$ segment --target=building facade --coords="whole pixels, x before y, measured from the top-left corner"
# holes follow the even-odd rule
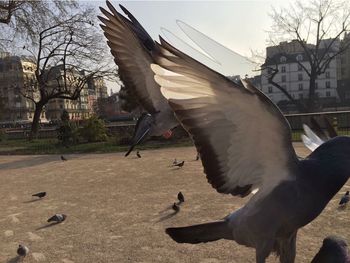
[[[36,65],[27,58],[16,56],[12,56],[7,53],[0,53],[0,97],[2,104],[2,111],[0,115],[0,122],[31,122],[33,118],[35,106],[33,101],[22,96],[21,92],[27,87],[31,87],[36,84],[36,80],[35,75]],[[27,94],[34,99],[39,96],[38,92],[33,92]],[[40,119],[43,123],[47,121],[45,112],[43,112]]]
[[[278,71],[273,80],[290,94],[295,100],[303,100],[308,98],[309,90],[309,77],[304,68],[310,70],[310,65],[304,52],[300,44],[296,40],[289,42],[283,42],[276,46],[268,47],[266,50],[266,58],[261,75],[261,87],[263,92],[276,104],[280,106],[280,107],[289,103],[289,100],[283,92],[271,84],[269,82],[268,77],[273,69],[277,69]],[[338,64],[338,60],[336,56],[329,64],[324,74],[321,74],[316,81],[316,95],[320,104],[336,104],[339,100],[339,96],[337,88]],[[335,42],[329,52],[330,56],[339,49],[339,41],[335,41]],[[327,44],[327,40],[323,40],[326,42],[321,43],[321,46]],[[312,45],[304,43],[311,49],[312,49]]]

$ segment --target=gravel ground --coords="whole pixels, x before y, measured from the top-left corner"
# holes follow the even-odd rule
[[[200,161],[194,161],[196,154],[194,147],[141,151],[142,159],[134,157],[124,158],[123,153],[107,154],[67,155],[68,161],[64,162],[56,155],[30,156],[0,156],[0,262],[16,262],[16,250],[19,243],[27,245],[31,251],[25,262],[81,263],[88,262],[173,262],[184,263],[255,262],[255,254],[253,249],[240,246],[231,241],[219,241],[211,243],[195,245],[174,243],[165,233],[164,229],[169,226],[180,226],[211,221],[222,218],[242,205],[248,200],[216,193],[206,181]],[[331,234],[340,235],[350,242],[349,222],[350,208],[341,211],[336,209],[339,199],[346,189],[350,188],[349,184],[340,191],[316,220],[299,231],[297,246],[297,262],[309,262],[318,250],[324,237]],[[178,214],[174,215],[169,207],[175,202],[178,191],[184,192],[186,200]],[[64,213],[68,216],[66,222],[53,226],[47,225],[46,220],[55,213]],[[185,161],[185,166],[180,169],[170,168],[174,158]],[[47,196],[42,200],[37,201],[30,195],[40,191],[47,191]],[[299,144],[294,144],[300,156],[307,154],[307,150]],[[267,262],[277,262],[272,254]]]

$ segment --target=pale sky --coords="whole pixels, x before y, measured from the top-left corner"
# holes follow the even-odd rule
[[[268,37],[267,30],[270,30],[272,21],[268,14],[273,6],[277,8],[282,6],[285,7],[296,0],[252,0],[218,1],[117,1],[111,0],[112,4],[120,11],[119,4],[124,5],[138,20],[154,39],[157,39],[160,34],[175,45],[179,45],[180,42],[174,43],[175,38],[169,39],[170,34],[165,35],[161,28],[165,28],[188,43],[193,43],[184,33],[180,28],[176,22],[179,19],[230,49],[246,57],[251,57],[251,50],[261,52],[265,50]],[[220,70],[220,66],[213,68],[227,75],[239,74],[244,75],[236,66],[232,66],[234,70],[227,69],[227,64],[225,69]],[[105,1],[88,1],[94,5],[106,7]],[[233,57],[230,61],[237,59],[237,57]],[[254,75],[254,73],[246,72],[250,75]],[[223,56],[229,57],[229,54]]]

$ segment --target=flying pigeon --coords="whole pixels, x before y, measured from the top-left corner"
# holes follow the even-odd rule
[[[61,160],[63,161],[67,161],[67,160],[62,154],[61,156]]]
[[[175,203],[174,203],[172,207],[172,208],[176,213],[180,211],[180,206]]]
[[[185,201],[184,194],[183,196],[182,192],[179,192],[177,196],[178,200],[179,200],[179,204],[183,203]]]
[[[184,166],[185,161],[181,161],[183,162],[180,162],[172,165],[175,166],[180,167],[180,168]]]
[[[221,239],[234,240],[239,244],[254,248],[256,252],[256,263],[264,263],[271,252],[275,252],[283,263],[291,263],[295,261],[296,249],[296,238],[298,230],[316,218],[323,210],[328,203],[347,181],[350,175],[350,138],[339,136],[331,139],[318,146],[307,158],[299,160],[292,145],[290,125],[276,105],[247,79],[241,79],[239,84],[212,70],[170,45],[160,37],[159,53],[154,56],[155,64],[150,65],[155,74],[155,79],[161,87],[161,92],[167,99],[181,125],[188,131],[200,155],[208,181],[218,192],[243,197],[255,192],[244,206],[235,211],[223,220],[193,226],[167,228],[166,233],[178,243],[198,243],[215,241]]]
[[[131,146],[125,156],[128,156],[135,146],[140,143],[148,136],[167,136],[172,133],[168,132],[179,125],[176,119],[166,100],[161,93],[159,85],[154,81],[154,74],[148,65],[154,62],[151,54],[158,52],[155,43],[146,31],[131,13],[124,7],[121,4],[120,7],[127,16],[127,18],[118,12],[108,0],[106,3],[109,9],[109,12],[100,7],[101,11],[105,17],[98,16],[103,25],[100,25],[103,30],[112,54],[118,67],[119,76],[126,88],[132,90],[136,97],[139,104],[146,112],[141,115],[136,124]]]
[[[346,191],[346,192],[342,197],[339,203],[340,206],[345,206],[350,200],[349,191]]]
[[[333,236],[329,236],[323,240],[323,242],[322,246],[311,262],[312,263],[350,263],[350,257],[348,253],[347,244],[344,240],[338,237]]]
[[[23,245],[20,244],[18,247],[17,252],[18,256],[22,257],[24,258],[29,252],[29,248],[27,246]]]
[[[136,153],[136,154],[138,158],[141,158],[141,156],[138,150]]]
[[[46,192],[41,192],[34,194],[31,196],[37,197],[41,198],[40,199],[46,196]]]
[[[63,222],[66,218],[67,216],[64,214],[55,214],[55,215],[48,219],[47,222],[54,222],[59,223]]]

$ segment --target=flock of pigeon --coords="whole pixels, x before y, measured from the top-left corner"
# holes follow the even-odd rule
[[[159,43],[153,40],[133,15],[124,7],[119,5],[126,16],[120,13],[107,0],[108,11],[100,7],[103,16],[99,16],[103,30],[115,62],[118,66],[120,79],[132,92],[145,112],[137,122],[131,146],[126,156],[148,136],[158,136],[168,134],[180,124],[188,133],[193,141],[203,165],[208,181],[218,192],[243,197],[253,194],[245,205],[220,221],[185,227],[166,228],[166,233],[178,243],[193,243],[209,242],[221,239],[233,240],[242,245],[256,249],[256,263],[264,263],[269,255],[274,252],[282,263],[291,263],[295,261],[297,231],[315,219],[347,181],[350,175],[350,137],[338,136],[324,141],[310,129],[305,133],[306,146],[312,146],[312,152],[307,158],[300,158],[293,148],[289,123],[277,107],[247,79],[233,81],[202,64],[179,50],[160,37]],[[345,242],[331,236],[324,239],[321,249],[311,262],[350,262]],[[340,203],[346,203],[350,197],[347,193]],[[180,168],[184,163],[178,163]],[[173,209],[178,209],[175,203]]]
[[[48,219],[47,222],[51,224],[49,225],[53,225],[61,223],[67,218],[67,215],[58,213]],[[30,250],[29,249],[28,247],[22,244],[19,244],[17,251],[18,258],[19,260],[23,260],[28,254]],[[44,198],[45,197],[47,193],[45,192],[39,192],[32,195],[33,197],[37,197],[39,200]],[[62,161],[67,161],[67,159],[63,156],[60,157]]]

